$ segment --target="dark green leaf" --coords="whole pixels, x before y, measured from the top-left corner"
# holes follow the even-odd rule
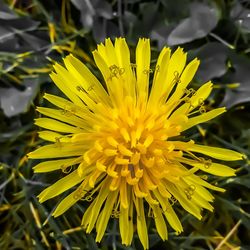
[[[30,80],[25,83],[26,88],[24,91],[20,91],[14,88],[10,88],[6,89],[2,88],[0,90],[0,101],[1,107],[7,117],[11,117],[27,111],[32,101],[36,95],[38,91],[38,81],[36,80]]]
[[[170,34],[168,38],[168,42],[169,46],[181,44],[193,41],[193,40],[205,37],[210,31],[214,29],[217,24],[218,20],[218,14],[216,8],[213,6],[209,6],[203,3],[197,2],[190,4],[190,17],[186,18],[180,23],[177,26]]]
[[[218,42],[211,42],[206,44],[194,52],[194,56],[197,56],[200,60],[201,62],[197,72],[196,77],[199,81],[204,82],[221,76],[225,74],[227,70],[226,64],[228,48],[224,45]]]
[[[234,89],[227,88],[225,96],[222,105],[224,105],[228,108],[230,108],[238,104],[250,101],[250,70],[249,72],[250,66],[250,59],[245,56],[236,54],[237,53],[231,52],[229,56],[230,61],[232,65],[232,70],[228,72],[226,76],[225,75],[225,80],[229,83],[239,83],[240,85],[238,88]]]
[[[232,9],[230,15],[231,17],[235,23],[241,30],[246,32],[250,32],[250,9],[245,8],[240,4],[242,3],[237,2],[236,3]]]

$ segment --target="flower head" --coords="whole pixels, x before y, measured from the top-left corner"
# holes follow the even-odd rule
[[[173,208],[174,203],[178,203],[188,212],[200,220],[202,209],[214,210],[210,203],[214,199],[208,189],[224,192],[224,189],[210,184],[198,175],[201,171],[220,176],[234,176],[234,170],[211,159],[226,161],[242,160],[242,154],[230,150],[195,144],[194,141],[180,140],[180,136],[186,130],[196,125],[207,121],[225,112],[225,107],[206,111],[204,104],[212,89],[212,82],[207,82],[196,91],[188,87],[199,65],[199,60],[195,59],[186,65],[186,55],[180,47],[173,54],[169,48],[163,48],[153,69],[150,63],[150,39],[140,39],[137,46],[135,63],[131,65],[129,49],[124,38],[117,38],[113,44],[109,38],[93,52],[94,60],[104,79],[102,83],[90,72],[88,68],[72,55],[67,56],[64,60],[65,67],[55,63],[51,77],[60,90],[64,93],[67,99],[46,93],[44,98],[57,107],[55,108],[38,107],[37,110],[46,117],[36,119],[35,123],[46,130],[39,132],[40,137],[51,143],[28,154],[30,158],[47,159],[34,167],[34,172],[62,171],[67,175],[40,193],[39,200],[43,202],[56,196],[75,186],[75,189],[60,202],[53,214],[55,217],[62,214],[79,200],[84,199],[91,202],[83,215],[82,224],[88,233],[95,227],[97,232],[96,241],[100,241],[104,234],[110,217],[118,218],[122,244],[131,245],[135,223],[139,237],[144,248],[148,249],[148,238],[146,216],[151,216],[154,220],[157,231],[162,239],[166,240],[168,236],[167,223],[178,233],[183,231],[182,226]]]

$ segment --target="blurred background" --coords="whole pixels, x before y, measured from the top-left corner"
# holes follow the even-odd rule
[[[163,46],[169,46],[174,49],[181,45],[188,53],[189,60],[197,56],[202,62],[191,86],[196,89],[203,83],[211,79],[214,84],[214,90],[206,104],[211,107],[227,106],[228,112],[208,123],[200,125],[188,132],[188,136],[202,143],[233,149],[244,153],[249,157],[250,136],[250,0],[207,0],[202,1],[180,0],[158,0],[154,1],[128,0],[0,0],[0,249],[98,249],[129,250],[142,248],[136,234],[131,247],[121,246],[117,220],[112,218],[104,238],[100,244],[95,243],[95,232],[87,235],[80,226],[82,214],[88,205],[86,201],[80,202],[59,218],[54,219],[50,214],[61,198],[55,198],[43,204],[39,204],[36,195],[56,179],[61,174],[33,174],[32,167],[36,162],[27,160],[26,154],[42,143],[37,136],[37,129],[33,124],[33,119],[39,116],[34,106],[49,105],[42,100],[44,92],[62,95],[55,87],[48,76],[54,61],[62,62],[63,57],[72,53],[85,63],[101,79],[100,75],[94,63],[91,51],[107,37],[125,37],[133,52],[139,36],[151,38],[152,52],[152,63],[156,60],[158,53]],[[215,194],[215,213],[204,211],[202,221],[198,220],[177,207],[177,212],[183,224],[184,232],[177,237],[169,228],[169,240],[163,243],[155,231],[152,219],[148,218],[150,249],[217,250],[250,249],[250,185],[249,162],[246,158],[244,162],[230,164],[237,169],[237,177],[221,178],[206,175],[202,177],[228,190],[222,194]]]

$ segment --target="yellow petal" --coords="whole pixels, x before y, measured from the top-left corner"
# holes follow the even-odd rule
[[[34,123],[38,126],[42,127],[43,128],[55,131],[66,133],[80,133],[84,131],[80,128],[72,126],[66,124],[53,119],[47,118],[37,118]]]
[[[158,58],[155,70],[153,82],[148,103],[148,107],[150,110],[155,108],[155,106],[162,98],[165,94],[169,92],[169,89],[173,89],[172,88],[174,84],[168,83],[167,85],[167,76],[169,63],[171,51],[169,48],[164,47],[161,52]]]
[[[51,103],[65,111],[65,114],[69,112],[74,114],[84,119],[85,120],[89,120],[93,123],[94,120],[95,122],[95,119],[92,112],[89,111],[86,107],[82,105],[80,106],[76,105],[69,101],[65,99],[54,95],[48,94],[47,93],[44,95],[44,99],[46,99]]]
[[[129,245],[130,245],[132,240],[131,233],[133,237],[133,217],[132,219],[133,213],[133,203],[131,202],[129,202],[127,208],[124,208],[121,203],[120,206],[119,224],[120,232],[122,240],[122,244]],[[131,188],[128,187],[127,194],[128,195],[127,199],[130,201],[131,197]],[[132,209],[132,213],[131,211]],[[131,225],[132,223],[132,227]]]
[[[199,185],[196,185],[195,191],[202,197],[206,200],[210,202],[213,202],[214,198],[214,197],[208,190],[203,187]],[[191,183],[190,181],[189,183]]]
[[[93,208],[95,204],[95,199],[86,209],[82,218],[81,226],[86,230],[86,229],[88,226],[90,222],[90,218]],[[94,225],[96,221],[95,219],[94,223]],[[91,231],[86,232],[88,233]]]
[[[171,113],[173,114],[171,116],[172,118],[177,117],[180,115],[184,115],[182,114],[188,115],[189,112],[193,110],[198,106],[201,106],[210,94],[211,93],[213,84],[209,81],[200,87],[190,99],[188,98],[188,102],[183,104],[172,113],[173,112],[172,111],[177,107],[175,106],[180,104],[177,101],[175,105],[172,105],[172,107],[169,112],[169,114]]]
[[[197,183],[197,185],[200,185],[213,190],[221,192],[225,192],[225,189],[215,186],[207,182],[199,177],[195,175],[189,175],[191,176],[186,176],[185,179],[186,179],[193,183]]]
[[[28,156],[31,159],[35,159],[54,158],[60,158],[65,157],[78,156],[83,155],[83,154],[86,150],[87,146],[84,147],[83,145],[73,145],[70,143],[62,143],[58,145],[56,144],[55,144],[43,146],[39,148],[34,151],[29,153]]]
[[[128,245],[130,245],[132,241],[134,232],[133,216],[133,212],[134,208],[132,201],[129,206],[129,223],[128,232],[127,239]]]
[[[166,224],[164,218],[162,214],[162,212],[159,206],[153,206],[152,208],[153,210],[155,223],[157,231],[162,239],[163,240],[167,240],[168,238],[168,234]]]
[[[123,86],[121,86],[119,79],[117,74],[112,72],[112,67],[116,67],[113,69],[117,70],[117,65],[115,64],[108,66],[107,62],[104,59],[96,49],[94,52],[93,50],[93,54],[95,62],[101,72],[106,83],[107,89],[112,103],[117,106],[120,106],[121,103],[123,98],[122,94],[123,92]]]
[[[98,46],[98,51],[107,64],[109,66],[114,65],[112,64],[118,65],[117,55],[116,57],[116,55],[114,46],[110,38],[106,38],[108,39],[105,39],[105,46],[101,44],[102,45]]]
[[[135,80],[136,80],[133,74],[130,62],[130,52],[127,44],[124,38],[116,38],[115,43],[115,50],[117,57],[119,68],[122,72],[121,77],[122,78],[124,82],[123,83],[124,87],[126,90],[126,94],[134,98],[135,96]]]
[[[193,196],[192,194],[191,200],[199,206],[208,210],[212,212],[213,210],[213,206],[208,202],[201,196],[195,192]]]
[[[139,198],[135,198],[135,203],[137,211],[137,230],[139,238],[144,248],[144,249],[148,249],[149,247],[148,235],[146,222],[145,217],[143,201],[143,199]]]
[[[166,91],[165,96],[162,100],[164,103],[166,99],[167,99],[173,88],[175,86],[179,84],[179,79],[185,66],[186,62],[187,54],[183,52],[183,49],[179,47],[177,49],[172,55],[169,62],[167,77],[167,83],[164,83],[171,87]],[[172,99],[175,101],[175,98]]]
[[[76,164],[81,162],[82,161],[82,157],[77,157],[79,158],[73,158],[57,160],[47,161],[42,162],[33,167],[34,172],[37,173],[41,173],[48,172],[60,169],[62,170],[68,167]]]
[[[112,192],[110,192],[108,196],[104,206],[98,218],[96,225],[96,229],[97,233],[96,238],[96,242],[100,242],[104,234],[109,220],[111,215],[114,204],[117,198],[118,192],[116,191]]]
[[[225,112],[226,112],[226,110],[223,106],[223,108],[218,108],[205,113],[191,118],[189,118],[187,122],[181,125],[182,129],[182,131],[184,131],[198,124],[206,122],[220,115]]]
[[[181,158],[180,161],[192,166],[200,169],[205,172],[215,175],[220,176],[234,176],[235,174],[235,170],[225,165],[217,163],[212,162],[208,162],[204,160],[203,162],[194,161],[189,159]]]
[[[189,145],[191,146],[187,149],[193,152],[201,153],[202,154],[208,155],[213,158],[226,161],[235,161],[244,159],[244,155],[235,151],[227,149],[215,147],[200,145],[195,144],[193,145]]]
[[[106,105],[110,105],[110,100],[107,94],[107,93],[101,84],[98,80],[83,63],[71,54],[64,59],[64,62],[69,72],[77,78],[79,83],[81,83],[84,88],[94,100],[99,101],[106,104]]]
[[[70,140],[71,140],[69,135],[62,135],[62,134],[51,131],[43,130],[45,131],[39,131],[38,133],[39,137],[43,139],[44,140],[50,141],[53,142],[70,142]]]
[[[170,193],[177,199],[182,207],[187,211],[193,215],[200,220],[202,217],[200,213],[200,208],[193,203],[189,200],[187,198],[183,192],[178,186],[177,184],[175,187],[175,185],[169,182],[167,182],[167,188]]]
[[[57,217],[63,214],[64,213],[78,201],[78,200],[74,198],[76,194],[76,191],[73,192],[64,198],[58,205],[52,215],[52,216]]]
[[[55,80],[59,78],[56,78],[56,75],[53,71],[50,75],[51,78],[60,90],[75,104],[78,105],[82,105],[82,102],[76,94],[70,90],[70,88],[65,84],[66,83],[60,80]]]
[[[96,222],[97,218],[98,217],[102,206],[107,197],[110,192],[110,191],[108,187],[110,184],[110,180],[105,180],[102,184],[102,186],[97,196],[93,202],[93,204],[94,208],[89,208],[87,210],[84,215],[82,221],[82,225],[86,228],[87,228],[86,232],[88,233],[91,232]],[[89,209],[90,209],[91,212],[86,213]]]
[[[137,88],[137,93],[139,99],[141,95],[141,94],[145,94],[145,98],[149,97],[148,96],[149,75],[150,73],[150,43],[149,39],[139,39],[139,41],[136,48],[136,72],[137,82],[136,80]]]
[[[39,201],[41,203],[58,195],[64,192],[77,184],[83,180],[81,179],[77,173],[77,171],[73,171],[73,172],[62,178],[58,181],[44,190],[38,195]]]
[[[63,199],[58,205],[52,215],[52,216],[57,217],[64,213],[65,212],[79,200],[79,199],[84,197],[87,193],[87,191],[85,190],[83,190],[86,185],[87,181],[85,179],[82,184],[74,191]],[[80,189],[82,191],[79,193]]]
[[[178,104],[178,100],[182,97],[184,93],[183,90],[185,90],[190,82],[193,78],[196,72],[199,65],[200,61],[196,58],[188,64],[180,77],[179,82],[177,86],[175,91],[168,101],[168,103],[177,102]]]
[[[72,125],[75,126],[82,128],[85,128],[86,124],[84,120],[76,116],[75,117],[74,111],[65,109],[63,110],[54,109],[42,107],[37,107],[37,111],[44,115]]]
[[[76,95],[81,98],[81,99],[88,107],[90,109],[93,111],[97,111],[97,107],[96,103],[89,95],[85,90],[84,92],[84,88],[81,82],[79,83],[75,77],[75,75],[73,75],[63,67],[59,64],[55,64],[54,67],[54,68],[57,73],[58,74],[53,73],[50,75],[53,81],[59,83],[64,83],[64,85],[68,86],[71,91]],[[83,103],[80,105],[83,106]]]
[[[119,224],[121,238],[122,240],[122,244],[128,245],[129,243],[127,241],[128,230],[129,224],[129,208],[125,208],[122,206],[120,206]]]
[[[128,196],[127,189],[128,189],[126,181],[125,181],[123,177],[121,181],[120,192],[120,199],[122,207],[126,209],[128,208],[129,201],[128,200]]]
[[[95,50],[94,52],[93,50],[93,55],[95,62],[97,66],[101,72],[106,83],[108,83],[108,79],[110,78],[110,71],[108,66],[103,58],[100,54],[99,51]],[[109,91],[110,93],[110,88],[108,89]],[[108,84],[107,87],[110,87]]]
[[[170,225],[177,233],[181,233],[183,230],[181,223],[179,219],[173,209],[170,205],[167,199],[160,194],[158,190],[154,190],[153,192],[157,199],[160,203],[163,211],[162,211],[167,220]]]

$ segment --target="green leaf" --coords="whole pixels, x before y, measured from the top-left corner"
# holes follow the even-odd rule
[[[238,28],[243,32],[249,33],[250,31],[250,9],[248,8],[244,8],[241,4],[240,2],[236,2],[236,3],[232,9],[231,10],[230,15],[233,20]]]
[[[168,43],[170,46],[187,43],[192,41],[196,39],[202,38],[209,34],[209,32],[215,28],[217,24],[218,20],[218,15],[215,6],[209,6],[203,3],[195,2],[190,5],[190,16],[182,21],[177,26],[170,34],[168,38]]]
[[[237,54],[233,51],[230,52],[229,58],[232,68],[225,76],[224,82],[225,80],[229,83],[238,83],[240,84],[238,88],[227,88],[226,91],[224,99],[222,103],[222,105],[228,107],[226,108],[230,108],[234,106],[245,102],[249,102],[250,100],[250,70],[249,72],[250,66],[250,59],[247,57],[243,55]]]
[[[36,95],[38,91],[38,78],[37,80],[33,81],[35,80],[29,81],[27,80],[25,84],[26,88],[24,91],[20,91],[14,88],[7,88],[9,89],[4,88],[0,88],[0,105],[4,112],[7,117],[11,117],[27,111],[32,101]]]
[[[199,81],[204,82],[208,81],[214,78],[220,77],[226,73],[227,71],[226,61],[227,59],[227,54],[229,49],[222,44],[218,42],[209,42],[200,48],[194,51],[194,52],[193,56],[199,58],[201,62],[197,72],[196,77]]]

